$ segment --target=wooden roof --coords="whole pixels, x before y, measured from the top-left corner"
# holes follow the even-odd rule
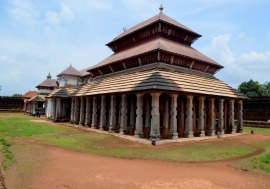
[[[202,74],[198,75],[196,73],[192,74],[184,71],[186,70],[174,72],[169,70],[159,69],[156,68],[135,73],[124,74],[122,75],[117,75],[98,79],[89,84],[83,86],[73,95],[76,96],[94,95],[116,93],[149,90],[164,90],[178,92],[189,93],[193,93],[203,95],[209,95],[226,97],[235,98],[246,98],[246,97],[215,77],[209,74],[204,76]]]
[[[189,46],[174,42],[170,40],[160,37],[152,40],[148,42],[128,49],[112,55],[107,58],[89,69],[88,71],[107,65],[108,65],[115,62],[124,60],[128,58],[134,57],[142,54],[156,50],[162,50],[187,57],[209,63],[210,64],[218,66],[219,68],[223,68],[223,66],[222,66],[210,58],[191,47]]]
[[[138,24],[123,32],[121,34],[114,38],[112,42],[113,42],[133,33],[136,31],[137,31],[159,21],[163,21],[164,22],[175,26],[195,35],[199,37],[201,37],[201,35],[193,31],[189,28],[185,26],[161,12],[162,13],[160,13],[156,15],[151,18],[150,18],[145,21]]]
[[[38,85],[37,84],[36,88],[43,88],[41,87],[50,88],[56,88],[57,86],[57,80],[48,78],[42,82]]]
[[[47,97],[48,98],[53,97],[57,97],[66,98],[70,97],[70,95],[74,93],[77,89],[78,88],[67,87],[69,88],[59,88],[52,91]]]
[[[57,77],[65,76],[69,76],[78,77],[82,76],[82,73],[77,70],[70,65],[69,67],[59,74],[58,73]]]
[[[45,100],[45,95],[38,95],[34,96],[30,99],[29,98],[28,102],[44,102]]]

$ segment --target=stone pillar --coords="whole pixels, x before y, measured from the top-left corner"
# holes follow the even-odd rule
[[[101,96],[101,102],[100,117],[100,127],[99,129],[103,131],[105,126],[106,126],[106,98],[105,96]]]
[[[208,133],[209,131],[208,135],[211,136],[215,136],[215,99],[213,98],[209,98],[209,129]]]
[[[131,97],[131,101],[130,104],[131,102],[130,106],[131,104],[130,115],[130,126],[132,126],[132,128],[135,124],[135,118],[134,103],[134,99],[132,95]]]
[[[85,121],[84,105],[84,97],[81,97],[80,110],[80,118],[79,123],[80,125],[84,125]]]
[[[114,132],[116,127],[116,99],[115,95],[111,95],[110,111],[109,127],[109,132]]]
[[[121,104],[122,104],[121,109],[121,113],[120,128],[120,134],[125,134],[123,133],[127,131],[127,96],[126,94],[122,94],[121,98],[122,102]]]
[[[219,99],[219,118],[218,125],[219,131],[221,135],[224,135],[224,99]]]
[[[91,125],[90,124],[90,98],[88,95],[86,98],[86,104],[85,117],[85,121],[84,125],[87,126]]]
[[[166,137],[167,139],[169,132],[169,100],[167,94],[165,97],[164,108],[163,120],[163,124],[164,132],[163,130],[164,137]]]
[[[190,138],[192,138],[194,136],[193,131],[193,97],[192,95],[188,95],[187,97],[186,95],[187,100],[186,105],[186,113],[185,130],[185,137]]]
[[[170,116],[170,135],[172,139],[176,139],[178,138],[177,125],[177,100],[178,94],[171,94],[170,97],[171,97],[171,101]]]
[[[243,131],[243,101],[241,100],[239,100],[237,101],[238,105],[238,123],[237,132],[242,133]]]
[[[203,109],[205,109],[204,105],[205,99],[205,97],[199,97],[199,118],[198,122],[199,134],[200,137],[204,137],[205,135],[205,122],[204,118],[205,116],[204,117],[205,110]]]
[[[52,121],[55,121],[56,117],[56,108],[55,110],[56,101],[53,97],[51,100],[52,116]]]
[[[155,92],[156,93],[151,93],[152,99],[152,104],[151,117],[152,115],[151,122],[151,130],[150,135],[151,139],[159,140],[160,136],[160,121],[159,104],[159,98],[161,93]]]
[[[229,132],[233,134],[234,132],[235,134],[235,130],[234,117],[234,102],[236,101],[232,100],[229,100]]]
[[[91,128],[95,128],[97,125],[97,97],[95,96],[93,96],[93,100],[92,115],[92,121]]]
[[[143,95],[142,93],[138,93],[137,95],[136,93],[137,100],[136,117],[136,128],[135,132],[134,137],[139,138],[141,137],[143,133],[142,134],[143,128],[143,108],[142,110],[143,104]]]

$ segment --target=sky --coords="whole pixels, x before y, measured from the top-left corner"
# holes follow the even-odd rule
[[[0,0],[0,96],[8,96],[16,93],[23,94],[30,90],[38,90],[34,87],[45,80],[50,71],[53,79],[70,65],[79,70],[95,65],[112,54],[112,51],[105,45],[122,32],[123,28],[127,29],[159,13],[159,7],[162,2],[164,8],[163,12],[167,15],[202,35],[192,46],[225,67],[214,76],[235,88],[245,81],[252,79],[264,83],[270,80],[270,4],[269,0],[182,0],[43,0]]]

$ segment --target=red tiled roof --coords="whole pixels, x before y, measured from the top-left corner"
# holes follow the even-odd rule
[[[155,17],[150,18],[147,20],[138,24],[123,32],[115,38],[112,40],[115,41],[134,32],[140,29],[144,28],[149,25],[158,21],[162,21],[175,26],[182,29],[192,33],[198,36],[199,37],[201,37],[201,35],[193,31],[189,28],[185,26],[173,19],[163,13],[160,13],[154,16]]]
[[[57,77],[66,76],[70,76],[79,77],[83,74],[77,70],[70,65],[69,67],[59,74],[58,73]]]
[[[23,95],[23,98],[32,98],[32,97],[37,95],[39,93],[36,91],[29,91]]]
[[[215,65],[222,67],[222,66],[210,58],[191,47],[189,46],[174,42],[170,40],[163,38],[157,38],[150,41],[142,44],[128,49],[112,55],[107,58],[89,69],[90,70],[115,62],[139,55],[148,52],[159,49],[162,50],[176,54],[188,57],[209,63]]]

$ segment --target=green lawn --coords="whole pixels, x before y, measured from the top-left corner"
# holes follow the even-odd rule
[[[262,145],[260,144],[254,144],[250,145],[236,142],[232,143],[230,141],[222,140],[214,142],[210,141],[205,141],[193,143],[182,143],[167,145],[150,146],[136,143],[110,135],[82,131],[79,129],[62,125],[54,126],[47,123],[35,122],[30,120],[37,120],[37,118],[16,114],[0,113],[0,137],[4,142],[2,142],[2,155],[4,158],[5,164],[12,165],[16,160],[11,153],[15,153],[10,150],[10,145],[19,140],[25,140],[38,142],[52,145],[63,148],[80,152],[101,155],[123,158],[150,159],[167,160],[171,161],[190,162],[213,161],[242,156],[250,153],[255,150],[255,145]],[[260,159],[262,157],[264,162],[267,162],[268,157],[267,153],[266,156],[259,156]],[[261,131],[257,130],[254,132],[270,133],[265,129]],[[5,146],[10,152],[3,150]],[[5,145],[5,141],[10,143]]]

